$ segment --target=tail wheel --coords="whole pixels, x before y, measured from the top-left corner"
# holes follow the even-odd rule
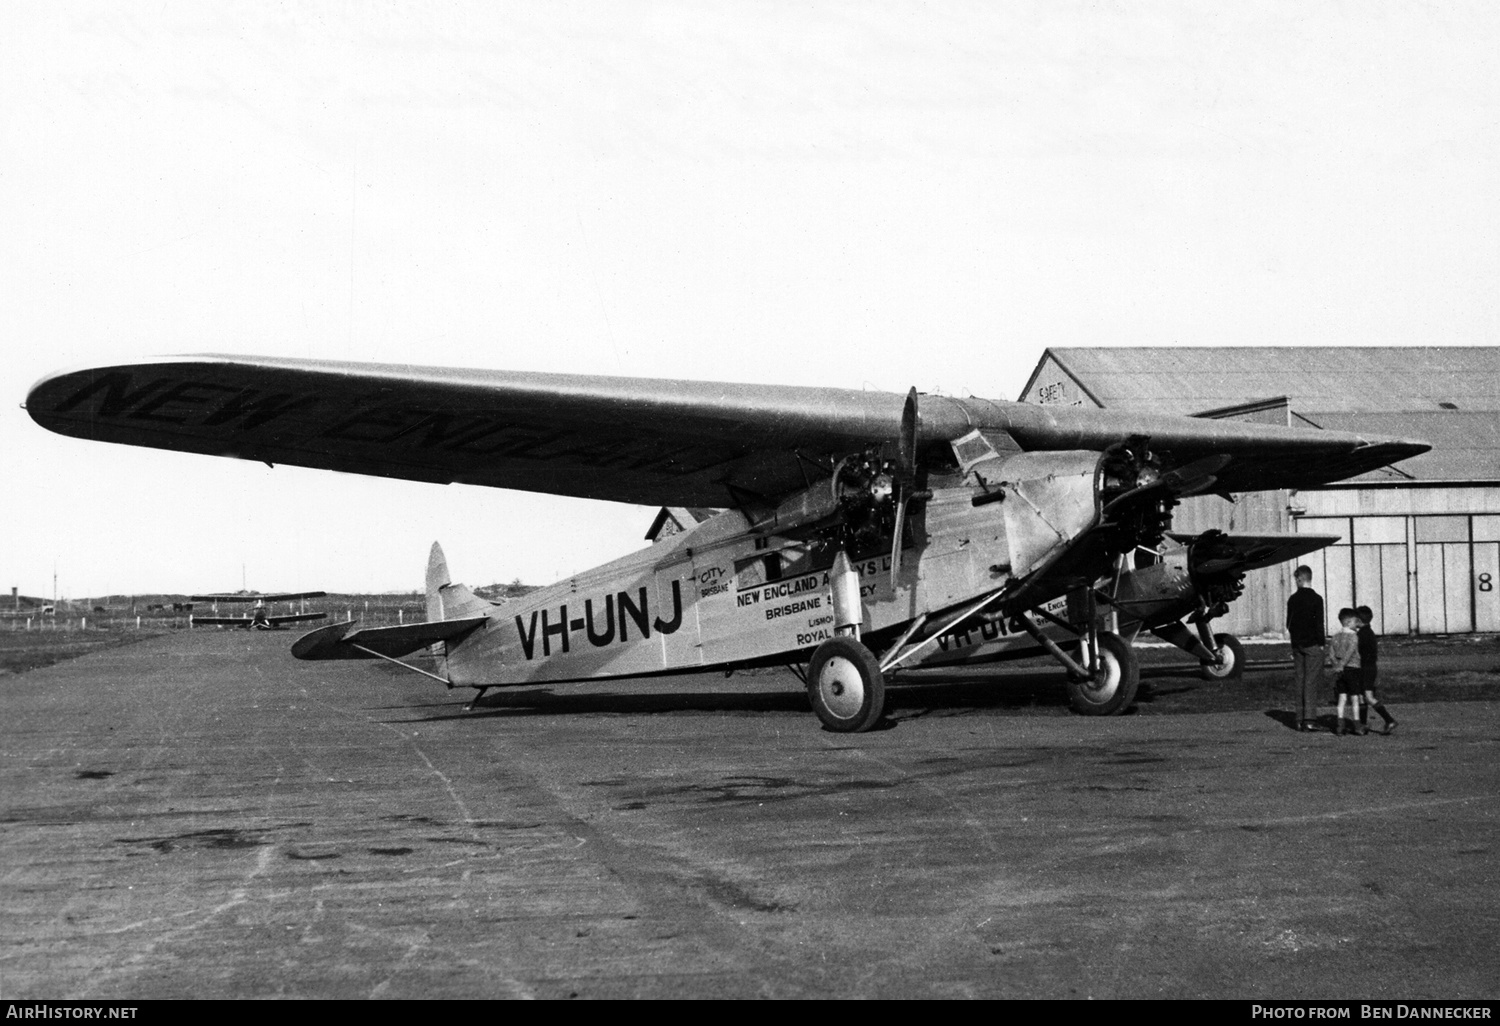
[[[813,710],[826,728],[836,732],[866,732],[880,720],[884,705],[884,682],[878,661],[872,652],[851,636],[836,636],[822,642],[814,652],[807,671],[808,694]]]
[[[1132,646],[1117,635],[1109,632],[1100,632],[1098,636],[1099,662],[1098,670],[1091,680],[1081,681],[1068,680],[1068,694],[1073,711],[1085,715],[1118,715],[1129,707],[1134,700],[1139,682],[1139,665]]]
[[[1209,681],[1228,680],[1236,680],[1242,677],[1244,669],[1245,655],[1243,647],[1237,638],[1229,634],[1216,634],[1214,638],[1215,645],[1219,650],[1222,662],[1218,664],[1202,663],[1201,674],[1204,679]]]

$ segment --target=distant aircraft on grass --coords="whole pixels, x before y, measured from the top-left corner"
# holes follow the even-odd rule
[[[1064,668],[1072,706],[1085,714],[1118,714],[1131,704],[1139,677],[1130,638],[1145,628],[1196,656],[1210,675],[1234,676],[1242,666],[1239,643],[1210,629],[1241,590],[1242,573],[1330,544],[1332,536],[1169,534],[1172,509],[1183,496],[1322,486],[1425,452],[1426,443],[1334,431],[967,398],[847,390],[197,355],[57,374],[33,387],[26,408],[39,425],[76,437],[436,483],[462,483],[640,504],[723,510],[632,555],[498,605],[453,582],[436,544],[427,563],[427,621],[372,629],[336,622],[300,638],[292,651],[303,659],[379,658],[482,694],[494,687],[786,664],[804,682],[814,712],[832,731],[866,731],[882,717],[885,676],[904,668],[1048,653]],[[400,661],[425,647],[434,655],[436,673]],[[522,545],[525,524],[504,527]]]
[[[205,625],[238,627],[247,629],[264,630],[283,629],[286,624],[327,619],[327,612],[293,613],[276,616],[270,614],[269,603],[283,601],[287,602],[324,597],[326,593],[321,591],[299,593],[259,594],[235,593],[190,596],[193,602],[205,602],[234,604],[253,603],[249,616],[242,617],[193,615],[190,619],[193,626]]]

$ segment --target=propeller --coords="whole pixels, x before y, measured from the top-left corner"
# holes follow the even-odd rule
[[[1212,488],[1218,481],[1216,474],[1232,461],[1232,456],[1217,454],[1201,458],[1141,484],[1111,498],[1104,508],[1105,515],[1144,494],[1164,490],[1175,499],[1201,494]]]
[[[1217,481],[1216,474],[1231,462],[1232,456],[1217,454],[1199,459],[1169,472],[1163,476],[1162,482],[1175,496],[1184,497],[1200,494],[1212,487]]]
[[[918,406],[918,394],[914,386],[909,392],[904,405],[899,436],[895,475],[898,493],[898,499],[894,522],[890,572],[891,588],[895,589],[901,565],[902,545],[908,504],[915,490],[917,473],[917,442],[920,425],[920,414]]]

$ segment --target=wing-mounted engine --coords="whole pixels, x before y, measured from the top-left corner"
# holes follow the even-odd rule
[[[1122,625],[1133,625],[1133,630],[1145,629],[1201,660],[1204,676],[1219,680],[1237,676],[1243,669],[1243,653],[1238,641],[1228,634],[1214,634],[1209,624],[1228,612],[1230,604],[1242,594],[1246,572],[1288,561],[1332,543],[1337,536],[1305,534],[1232,535],[1212,528],[1198,535],[1167,534],[1168,543],[1156,552],[1138,551],[1134,569],[1123,570],[1098,585],[1096,597],[1118,614]]]
[[[1135,568],[1119,572],[1099,586],[1098,597],[1119,614],[1122,623],[1138,623],[1151,631],[1186,617],[1198,621],[1224,616],[1230,603],[1243,592],[1244,566],[1230,537],[1215,529],[1192,537],[1173,536],[1173,542],[1155,553],[1144,546],[1136,552]]]
[[[1187,556],[1188,568],[1198,607],[1189,617],[1190,621],[1207,620],[1223,616],[1228,612],[1229,605],[1243,594],[1246,562],[1241,547],[1222,531],[1211,528],[1189,542]]]
[[[748,510],[751,529],[757,533],[789,535],[823,535],[831,541],[847,540],[852,544],[871,539],[889,531],[896,509],[896,487],[893,461],[883,458],[881,447],[874,447],[839,461],[833,466],[831,475],[785,498],[772,509],[762,511]]]
[[[910,506],[932,497],[922,486],[923,471],[918,460],[918,435],[920,428],[917,393],[913,388],[906,400],[899,437],[892,442],[868,447],[833,463],[829,477],[785,498],[774,509],[757,514],[749,510],[752,530],[762,533],[818,536],[826,545],[847,551],[870,551],[887,542],[892,544],[893,578],[899,565],[902,533]]]
[[[871,549],[893,533],[899,500],[896,461],[883,458],[880,450],[872,449],[845,460],[836,467],[831,484],[837,496],[838,512],[835,527],[836,541],[849,551]]]

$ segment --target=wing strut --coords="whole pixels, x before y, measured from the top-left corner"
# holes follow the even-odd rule
[[[1015,619],[1031,637],[1069,671],[1081,678],[1088,679],[1094,674],[1074,660],[1036,626],[1025,613],[1016,613]],[[1092,658],[1090,663],[1097,663]]]
[[[353,648],[398,666],[418,673],[443,683],[451,690],[455,685],[447,678],[422,669],[355,642],[346,642]]]
[[[1000,598],[1006,591],[1011,581],[983,595],[922,641],[903,651],[901,647],[913,631],[909,631],[902,641],[892,648],[881,661],[880,667],[882,674],[911,659],[914,655],[934,642],[945,632]],[[925,621],[925,616],[917,625]]]

